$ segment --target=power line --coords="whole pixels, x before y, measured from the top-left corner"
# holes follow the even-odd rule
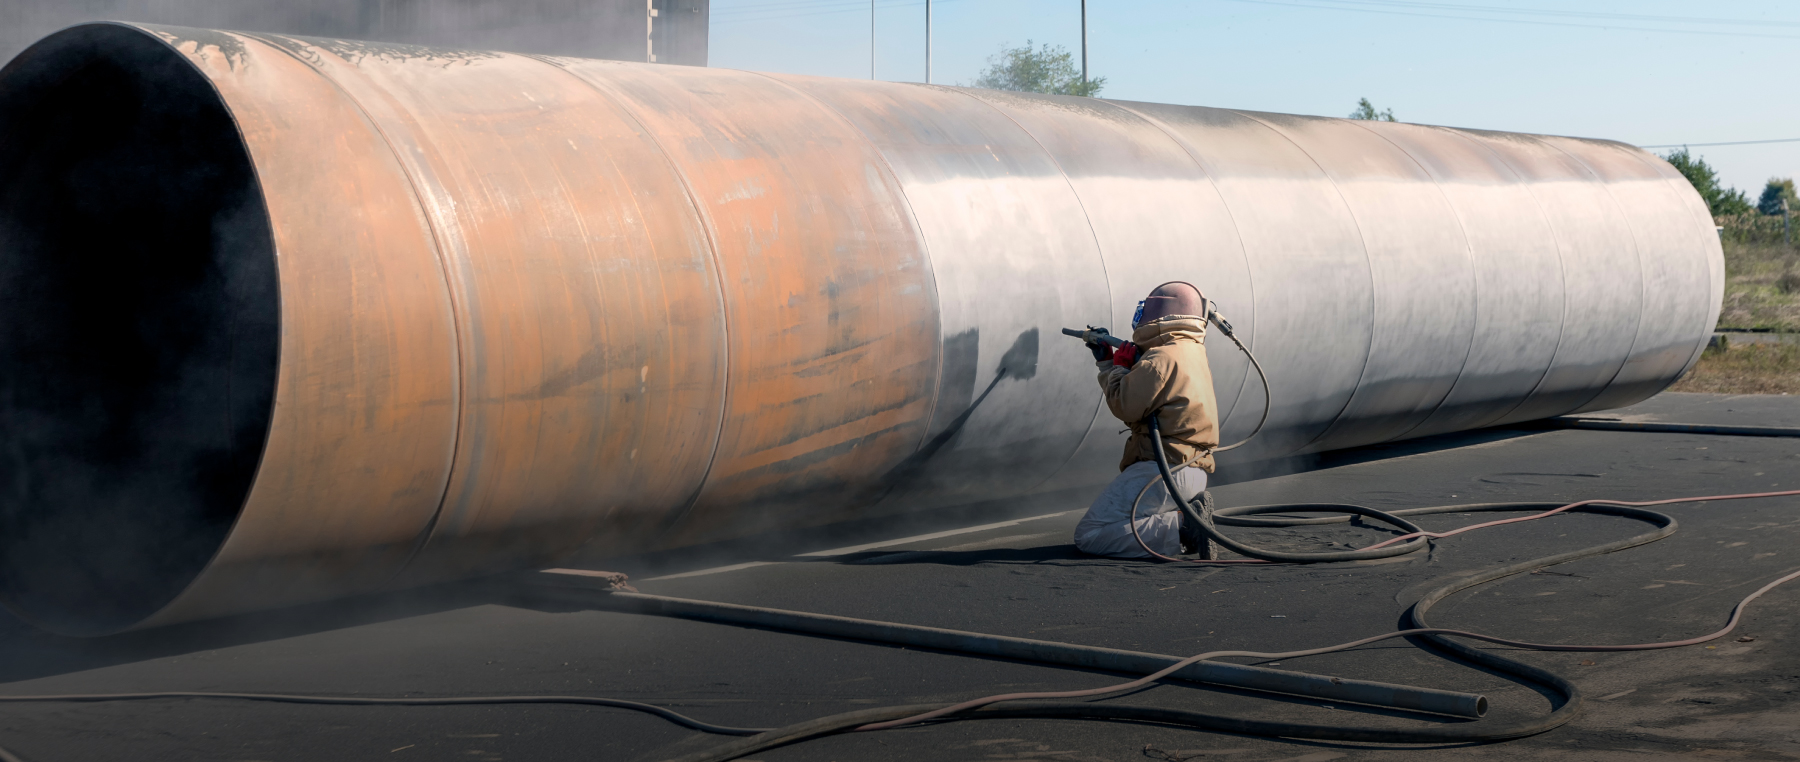
[[[1707,143],[1660,144],[1656,145],[1641,145],[1640,148],[1681,148],[1727,146],[1800,142],[1800,138],[1761,140]]]
[[[869,4],[860,0],[795,0],[788,2],[760,2],[760,4],[726,5],[713,9],[712,16],[752,16],[763,13],[797,14],[795,16],[815,16],[813,14],[844,13],[844,9],[867,11]],[[923,0],[913,0],[913,2],[880,2],[880,7],[907,7],[907,5],[923,5]]]
[[[737,23],[748,21],[761,21],[856,12],[867,12],[869,6],[859,0],[847,0],[839,2],[811,3],[807,2],[766,4],[770,7],[756,6],[745,6],[738,8],[729,8],[713,12],[715,17],[733,11],[744,14],[715,19],[712,23],[717,24]],[[914,8],[924,5],[923,0],[915,0],[910,2],[891,2],[878,5],[881,9]],[[954,2],[957,0],[933,0],[934,3]],[[774,15],[754,15],[759,13],[769,13]],[[809,7],[815,10],[802,10]]]
[[[1575,23],[1519,19],[1513,19],[1376,9],[1316,4],[1333,0],[1317,0],[1313,3],[1287,2],[1278,2],[1274,0],[1229,0],[1254,5],[1279,6],[1348,12],[1513,24],[1577,28],[1600,29],[1614,31],[1635,31],[1678,34],[1775,39],[1800,39],[1800,36],[1763,34],[1740,32],[1677,29]]]
[[[856,0],[827,0],[823,2],[816,0],[801,0],[797,2],[783,2],[761,3],[716,7],[710,11],[710,16],[715,19],[736,18],[773,14],[778,16],[795,15],[810,15],[823,12],[842,12],[867,8],[867,4]],[[879,4],[883,7],[891,7],[898,4],[890,2]]]
[[[1548,9],[1516,8],[1407,0],[1313,0],[1317,2],[1458,11],[1495,14],[1550,16],[1571,18],[1612,19],[1645,23],[1667,23],[1765,27],[1769,26],[1800,27],[1800,22],[1756,19],[1741,19],[1613,13]]]
[[[769,13],[816,13],[822,8],[832,9],[841,8],[859,9],[864,6],[859,0],[839,1],[800,0],[796,1],[761,3],[716,7],[710,10],[710,16],[717,17],[742,16]]]
[[[789,10],[824,5],[842,5],[846,3],[829,0],[779,0],[775,2],[727,3],[719,3],[713,6],[710,11],[712,15],[752,12],[776,9],[784,9]]]
[[[1401,0],[1304,0],[1300,2],[1281,2],[1277,0],[1229,0],[1240,3],[1376,14],[1559,27],[1772,39],[1800,39],[1797,35],[1763,34],[1744,32],[1591,24],[1446,13],[1428,13],[1401,9],[1437,10],[1470,14],[1498,14],[1605,20],[1612,19],[1641,23],[1700,24],[1720,26],[1787,27],[1800,28],[1800,22],[1789,21],[1653,15],[1514,8]],[[785,0],[714,8],[711,14],[715,23],[772,20],[859,11],[867,7],[858,0]],[[886,9],[921,6],[923,0],[882,3]]]

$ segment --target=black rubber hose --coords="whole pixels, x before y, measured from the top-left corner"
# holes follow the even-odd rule
[[[767,732],[767,728],[743,728],[706,723],[659,706],[627,700],[577,696],[505,696],[483,697],[405,698],[317,696],[279,694],[207,692],[147,692],[143,693],[31,695],[23,696],[0,696],[0,703],[27,703],[48,702],[87,703],[185,698],[223,699],[305,704],[376,706],[427,706],[525,704],[572,704],[601,706],[645,712],[694,730],[721,735],[751,736]],[[0,762],[26,762],[22,758],[0,746]]]
[[[1212,541],[1241,555],[1271,561],[1298,563],[1338,562],[1386,558],[1407,554],[1428,547],[1429,542],[1426,538],[1418,537],[1384,548],[1315,552],[1288,552],[1257,548],[1234,540],[1221,533],[1196,510],[1190,497],[1182,495],[1175,481],[1164,450],[1158,418],[1153,414],[1146,418],[1156,465],[1166,488],[1184,514],[1184,521],[1191,522]],[[1424,530],[1392,513],[1358,505],[1343,504],[1331,506],[1328,510],[1365,516],[1399,528],[1408,535]],[[1271,513],[1296,510],[1290,506],[1256,506],[1238,509],[1232,513],[1258,512]],[[1337,521],[1347,521],[1348,517],[1329,517]],[[1221,513],[1214,511],[1215,520]]]
[[[1258,375],[1264,395],[1265,401],[1258,421],[1250,433],[1235,443],[1214,448],[1213,453],[1224,452],[1244,446],[1261,432],[1266,424],[1272,407],[1272,394],[1268,376],[1251,350],[1240,340],[1235,335],[1232,325],[1214,308],[1209,305],[1207,319],[1219,328],[1245,355]]]
[[[1453,658],[1476,664],[1522,682],[1543,686],[1556,697],[1552,711],[1537,718],[1508,721],[1484,721],[1415,729],[1320,725],[1244,718],[1180,710],[1085,702],[1021,701],[990,706],[955,715],[953,719],[1011,718],[1053,718],[1134,721],[1263,736],[1318,740],[1402,743],[1496,742],[1539,734],[1567,723],[1580,711],[1581,699],[1577,686],[1555,673],[1435,635],[1419,636]],[[1556,564],[1612,552],[1660,540],[1677,530],[1675,518],[1651,510],[1611,505],[1586,505],[1571,511],[1635,518],[1655,525],[1651,531],[1612,542],[1457,576],[1425,593],[1406,613],[1413,628],[1429,627],[1424,616],[1434,604],[1455,593],[1477,585]],[[948,703],[861,710],[807,721],[669,760],[673,762],[723,762],[765,750],[874,723],[904,718],[952,705]],[[1417,512],[1493,512],[1524,509],[1535,504],[1490,504],[1413,510]]]
[[[148,692],[143,693],[26,695],[22,696],[0,696],[0,703],[45,702],[85,703],[187,698],[245,700],[282,703],[375,706],[431,706],[529,704],[573,704],[610,707],[648,713],[691,729],[714,734],[749,736],[766,732],[767,728],[747,728],[718,725],[701,721],[659,706],[626,700],[579,696],[518,696],[394,698],[349,696],[320,696],[250,693],[205,692]],[[5,756],[0,756],[0,762],[7,762]]]

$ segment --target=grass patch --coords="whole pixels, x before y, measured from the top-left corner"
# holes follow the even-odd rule
[[[1719,323],[1720,328],[1756,328],[1787,332],[1800,332],[1800,248],[1777,243],[1739,242],[1727,237],[1724,246],[1727,279]]]
[[[1775,344],[1737,344],[1724,351],[1708,348],[1692,370],[1671,387],[1669,391],[1732,394],[1800,394],[1800,342]]]

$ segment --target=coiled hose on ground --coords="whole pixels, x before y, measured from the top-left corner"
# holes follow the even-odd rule
[[[1195,521],[1209,539],[1250,559],[1195,563],[1321,563],[1391,557],[1427,548],[1429,540],[1487,527],[1574,512],[1619,516],[1651,524],[1651,531],[1606,543],[1457,576],[1425,593],[1406,613],[1407,629],[1327,647],[1287,652],[1220,651],[1200,654],[1143,678],[1104,688],[1075,691],[1004,694],[953,704],[917,705],[860,710],[799,723],[673,759],[667,762],[720,762],[820,736],[852,731],[871,731],[935,721],[994,718],[1056,718],[1144,722],[1242,734],[1316,740],[1400,743],[1496,742],[1535,735],[1568,723],[1579,711],[1582,701],[1577,686],[1553,672],[1449,639],[1457,637],[1534,650],[1575,651],[1630,651],[1681,647],[1718,639],[1734,630],[1748,604],[1776,586],[1800,577],[1800,570],[1773,580],[1739,602],[1723,629],[1699,637],[1663,643],[1612,645],[1536,644],[1463,631],[1430,627],[1425,616],[1438,601],[1468,588],[1553,565],[1630,548],[1663,539],[1677,531],[1676,519],[1643,506],[1721,500],[1800,495],[1800,490],[1638,502],[1588,500],[1570,504],[1531,502],[1452,505],[1388,511],[1348,504],[1285,504],[1219,509],[1203,519],[1205,495],[1183,500],[1165,456],[1157,420],[1147,419],[1161,479],[1189,521]],[[1378,641],[1411,637],[1450,657],[1542,688],[1554,697],[1552,711],[1540,717],[1409,729],[1271,721],[1182,710],[1067,701],[1119,693],[1148,685],[1187,665],[1205,659],[1235,656],[1269,659],[1287,659],[1346,650]],[[1210,519],[1235,525],[1280,527],[1344,522],[1360,515],[1394,526],[1405,533],[1369,547],[1346,551],[1296,553],[1259,548],[1235,541],[1219,532]],[[1426,532],[1401,516],[1505,511],[1537,511],[1532,515],[1471,525],[1443,533]],[[1279,513],[1326,511],[1341,515],[1309,518],[1258,519],[1243,517]],[[1186,561],[1157,554],[1145,545],[1151,555],[1170,561]]]
[[[1057,718],[1140,722],[1263,736],[1336,741],[1403,743],[1495,742],[1535,735],[1569,722],[1579,711],[1582,697],[1574,684],[1552,672],[1448,639],[1459,637],[1536,650],[1577,651],[1628,651],[1682,647],[1721,638],[1735,629],[1747,605],[1765,593],[1800,576],[1800,570],[1775,579],[1737,603],[1724,627],[1705,636],[1663,643],[1612,645],[1536,644],[1463,631],[1430,627],[1425,617],[1434,604],[1460,591],[1520,573],[1654,542],[1674,533],[1678,525],[1673,517],[1619,501],[1585,501],[1577,504],[1519,503],[1447,506],[1408,510],[1409,514],[1553,509],[1505,522],[1489,522],[1475,527],[1540,518],[1568,511],[1625,517],[1651,524],[1652,530],[1615,541],[1457,576],[1426,592],[1406,613],[1407,629],[1327,647],[1287,652],[1221,651],[1197,655],[1157,673],[1127,683],[1083,691],[997,695],[956,704],[917,705],[867,709],[810,720],[672,759],[667,762],[720,762],[820,736],[850,731],[868,731],[932,721],[1013,718]],[[1487,721],[1412,729],[1272,721],[1183,710],[1081,702],[1045,700],[1091,697],[1136,689],[1198,660],[1234,656],[1287,659],[1345,650],[1375,642],[1401,637],[1414,638],[1455,659],[1543,688],[1554,697],[1552,711],[1540,717],[1509,721]],[[1799,491],[1673,499],[1646,503],[1659,504],[1800,495]],[[1347,520],[1341,517],[1328,517],[1311,523]]]
[[[1593,500],[1570,504],[1520,503],[1447,506],[1390,512],[1400,514],[1550,509],[1526,517],[1474,525],[1445,533],[1424,533],[1422,537],[1443,537],[1486,526],[1537,519],[1563,512],[1582,512],[1625,517],[1650,523],[1651,531],[1607,543],[1458,576],[1425,593],[1406,613],[1410,628],[1322,648],[1285,652],[1222,651],[1200,654],[1133,681],[1104,688],[1078,691],[998,695],[955,704],[915,705],[870,709],[825,717],[775,729],[725,727],[699,721],[656,706],[631,701],[575,696],[519,696],[428,698],[339,697],[240,693],[163,692],[159,693],[0,696],[0,702],[87,702],[173,698],[233,699],[317,704],[436,705],[563,703],[598,705],[652,713],[699,731],[751,737],[671,760],[675,762],[716,762],[820,736],[849,731],[867,731],[922,722],[994,718],[1053,718],[1141,722],[1252,735],[1320,740],[1407,743],[1494,742],[1537,734],[1569,722],[1579,710],[1581,697],[1573,683],[1551,672],[1447,639],[1461,637],[1530,649],[1570,651],[1626,651],[1680,647],[1715,640],[1734,631],[1747,605],[1776,586],[1800,577],[1800,570],[1774,579],[1736,604],[1726,625],[1716,632],[1686,640],[1651,644],[1605,645],[1532,644],[1468,632],[1428,627],[1425,615],[1433,605],[1456,592],[1516,574],[1649,543],[1673,534],[1677,524],[1671,516],[1642,508],[1649,505],[1800,495],[1800,490],[1765,493],[1684,498],[1638,503]],[[1400,637],[1414,637],[1449,656],[1546,689],[1554,698],[1552,711],[1541,717],[1504,722],[1488,721],[1416,729],[1321,725],[1264,720],[1173,709],[1052,700],[1101,696],[1142,687],[1199,660],[1236,656],[1266,659],[1287,659],[1333,652]],[[1277,524],[1344,522],[1342,517],[1271,521]],[[0,748],[0,762],[19,762],[19,758]],[[1300,506],[1279,506],[1257,511],[1298,510]],[[1383,543],[1410,542],[1404,535]]]

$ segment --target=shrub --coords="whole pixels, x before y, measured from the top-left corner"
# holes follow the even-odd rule
[[[1686,177],[1709,207],[1714,216],[1744,215],[1754,212],[1755,208],[1742,191],[1720,185],[1715,170],[1701,158],[1692,156],[1685,147],[1661,156]]]
[[[1793,270],[1786,271],[1776,282],[1775,287],[1780,293],[1787,294],[1800,294],[1800,273]]]
[[[999,53],[988,58],[988,66],[975,81],[974,87],[989,89],[1096,97],[1106,84],[1106,77],[1096,77],[1084,82],[1081,70],[1069,50],[1059,45],[1044,44],[1035,49],[1029,38],[1024,46],[1015,48],[1003,46]]]
[[[1784,201],[1791,212],[1800,212],[1800,197],[1796,197],[1795,183],[1791,178],[1771,178],[1767,183],[1758,201],[1757,208],[1761,214],[1772,216],[1783,214]]]

